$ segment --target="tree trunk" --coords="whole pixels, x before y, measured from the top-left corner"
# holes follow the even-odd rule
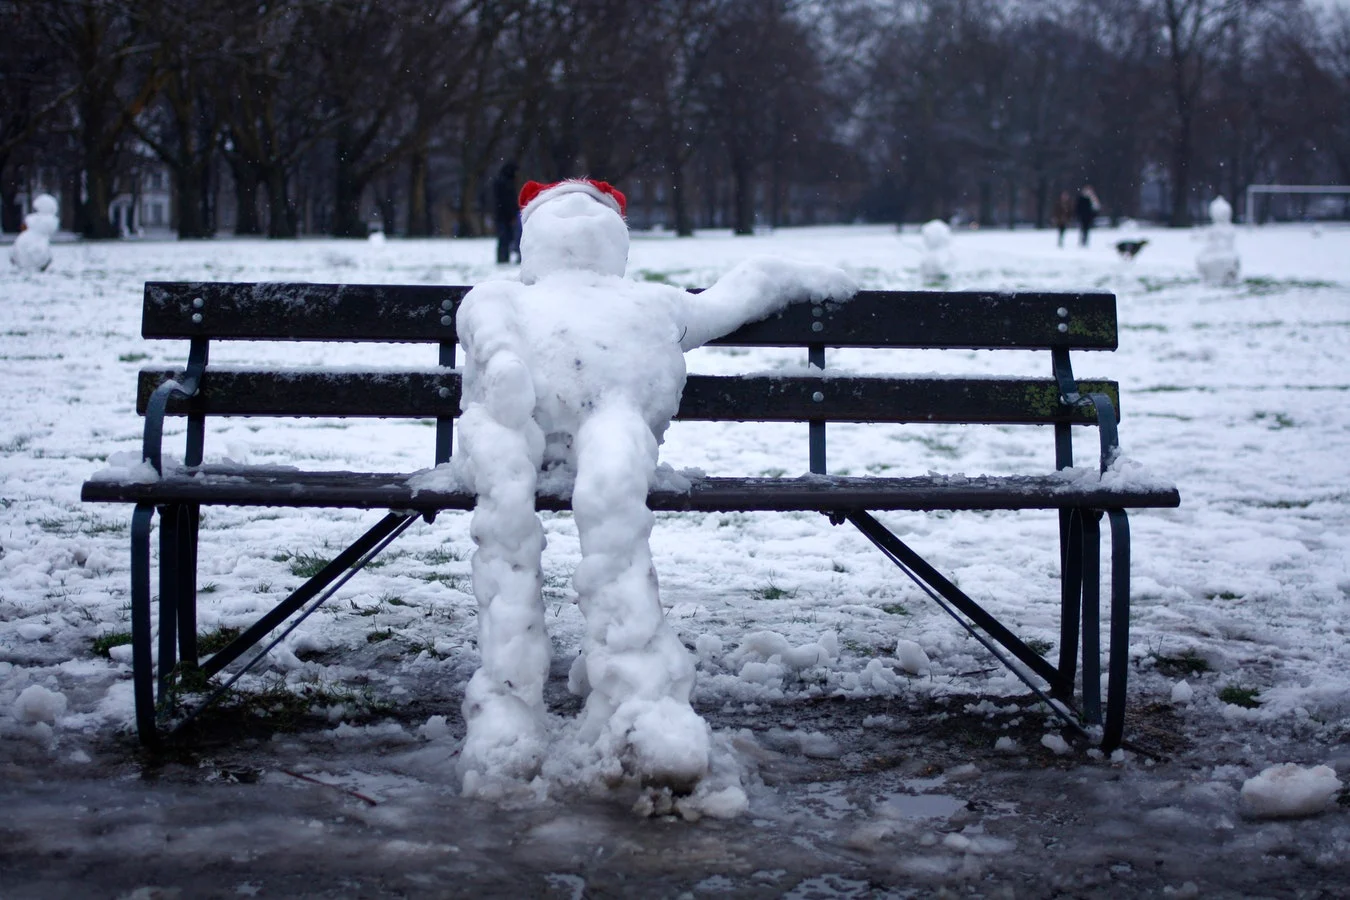
[[[1181,115],[1177,134],[1175,140],[1172,164],[1172,187],[1170,225],[1174,227],[1186,227],[1191,224],[1190,205],[1191,182],[1192,140],[1191,114],[1187,108]]]
[[[296,236],[296,225],[295,212],[288,195],[286,174],[280,165],[272,165],[267,168],[265,175],[265,183],[267,188],[269,213],[268,234],[269,238],[292,238]]]
[[[733,160],[731,165],[733,182],[733,233],[737,235],[753,235],[755,212],[753,173],[752,166],[743,160]]]
[[[112,197],[112,185],[113,177],[108,165],[103,159],[87,162],[84,172],[85,176],[85,191],[80,203],[79,215],[82,235],[88,239],[113,239],[120,236],[116,225],[109,220],[108,212]]]
[[[694,233],[693,225],[689,210],[685,193],[685,181],[683,167],[677,164],[671,167],[671,207],[677,237],[692,237]]]
[[[173,172],[176,200],[177,231],[179,239],[200,239],[212,236],[205,217],[204,173],[195,167],[174,167]]]
[[[428,161],[425,145],[421,145],[412,155],[409,164],[409,174],[407,236],[412,237],[428,237],[433,233],[430,212]]]
[[[238,236],[259,235],[263,233],[257,202],[260,183],[259,175],[254,167],[246,164],[231,165],[234,183],[236,212],[234,234]]]
[[[368,236],[369,229],[361,214],[361,202],[367,182],[353,168],[349,162],[345,150],[340,146],[338,152],[335,181],[335,186],[333,236],[345,238],[364,238]]]

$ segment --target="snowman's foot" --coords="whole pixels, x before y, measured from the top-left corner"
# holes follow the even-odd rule
[[[527,782],[538,774],[544,758],[548,735],[547,721],[543,713],[510,694],[494,694],[466,706],[467,734],[460,756],[459,767],[463,777],[464,792],[468,795],[485,795],[501,792],[496,788],[505,782]]]
[[[625,746],[622,756],[625,770],[648,788],[669,789],[676,796],[691,793],[710,770],[710,732],[707,724],[687,703],[665,698],[657,701],[630,701],[621,705],[615,714],[612,726],[624,725],[622,740]]]

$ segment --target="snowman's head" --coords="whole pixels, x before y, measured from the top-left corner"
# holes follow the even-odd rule
[[[607,183],[578,178],[547,185],[529,181],[520,193],[522,228],[520,251],[522,283],[530,284],[547,275],[562,271],[583,271],[619,276],[625,273],[629,243],[628,229],[623,217],[626,207],[625,196]]]
[[[58,210],[58,202],[52,195],[44,193],[34,198],[33,203],[34,211],[46,215],[56,215]]]

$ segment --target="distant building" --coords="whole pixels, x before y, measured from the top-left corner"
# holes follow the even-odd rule
[[[167,167],[155,162],[147,162],[133,173],[119,178],[117,185],[118,190],[109,206],[109,218],[117,227],[122,237],[139,236],[157,236],[170,234],[173,225],[171,180]]]

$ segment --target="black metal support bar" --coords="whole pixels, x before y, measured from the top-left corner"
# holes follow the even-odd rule
[[[365,552],[329,587],[318,595],[316,599],[277,636],[252,659],[239,669],[223,684],[218,687],[180,722],[175,730],[180,729],[226,694],[240,678],[269,653],[310,615],[332,596],[342,585],[364,567],[419,517],[413,514],[392,513],[362,538],[373,534],[390,519],[398,519],[393,527],[383,531],[378,540]],[[242,637],[231,643],[231,647],[242,641]]]
[[[149,545],[151,526],[155,508],[148,504],[139,504],[133,512],[131,529],[131,610],[134,706],[138,734],[142,744],[152,744],[155,740],[154,675],[151,640],[150,576]]]
[[[1071,715],[1072,705],[1067,701],[1053,699],[994,644],[992,631],[984,626],[987,637],[971,622],[961,616],[953,606],[955,598],[944,598],[935,585],[930,583],[896,551],[901,550],[940,581],[947,583],[940,575],[866,512],[832,513],[831,521],[847,518],[857,527],[917,585],[1005,667],[1027,686],[1056,715],[1068,726],[1086,736],[1083,726]],[[951,586],[965,601],[966,609],[972,608],[1012,640],[1011,644],[999,641],[1012,652],[1017,645],[1030,654],[1029,648],[995,621],[963,594]]]
[[[389,513],[315,575],[298,588],[285,600],[278,604],[224,648],[201,664],[201,671],[208,677],[213,676],[240,656],[352,567],[385,538],[410,521],[410,517],[402,513]]]
[[[440,465],[449,461],[453,452],[453,430],[454,418],[450,416],[441,416],[436,419],[436,431],[435,464]],[[456,346],[454,341],[442,341],[439,345],[439,365],[452,368],[456,366]],[[452,315],[450,311],[446,311],[446,315]]]
[[[1131,556],[1128,517],[1124,509],[1107,510],[1112,542],[1112,570],[1110,644],[1108,668],[1108,687],[1107,706],[1102,745],[1105,752],[1113,752],[1122,742],[1124,723],[1128,669],[1130,574]]]
[[[827,451],[826,422],[822,420],[810,420],[808,424],[809,434],[809,470],[816,474],[827,474]],[[825,344],[808,344],[808,362],[811,367],[823,370],[825,366]]]
[[[903,563],[920,578],[935,589],[949,602],[969,618],[981,629],[1049,684],[1056,684],[1058,680],[1055,668],[945,577],[866,511],[850,511],[846,517],[875,544],[890,556]]]
[[[1085,511],[1080,515],[1083,559],[1082,574],[1082,674],[1083,714],[1086,722],[1095,725],[1101,723],[1100,642],[1100,514],[1094,511]]]

